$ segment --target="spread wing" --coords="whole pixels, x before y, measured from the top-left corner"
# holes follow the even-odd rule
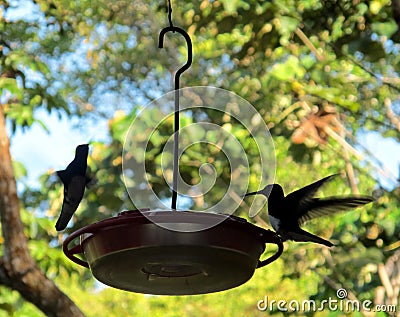
[[[297,190],[289,194],[285,197],[285,202],[286,200],[290,207],[291,206],[297,206],[301,209],[305,209],[303,208],[308,205],[313,199],[313,197],[317,191],[324,183],[328,181],[334,177],[339,174],[333,174],[317,181],[311,184]]]
[[[338,197],[316,198],[311,199],[306,202],[298,212],[298,220],[299,226],[310,220],[314,218],[333,214],[342,211],[354,209],[360,207],[373,201],[373,198],[369,196],[349,196],[345,197]]]

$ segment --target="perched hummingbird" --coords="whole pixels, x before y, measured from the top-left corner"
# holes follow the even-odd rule
[[[77,209],[84,195],[85,187],[92,179],[86,176],[87,164],[87,160],[89,148],[89,144],[83,144],[76,147],[75,157],[65,170],[57,171],[56,173],[64,185],[64,196],[61,214],[55,226],[57,231],[60,231],[65,229],[68,223]]]
[[[352,196],[317,198],[313,197],[317,190],[326,182],[337,174],[328,176],[309,185],[293,192],[285,196],[282,187],[278,184],[270,184],[260,191],[248,193],[245,196],[260,194],[265,195],[268,199],[268,210],[270,223],[273,228],[281,237],[283,241],[290,240],[301,242],[305,242],[309,241],[325,245],[329,247],[334,246],[331,242],[323,239],[300,228],[300,226],[309,220],[318,217],[333,214],[339,211],[356,208],[364,205],[373,201],[373,198],[369,196]]]

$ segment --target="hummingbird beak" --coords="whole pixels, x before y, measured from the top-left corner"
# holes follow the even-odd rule
[[[272,191],[274,184],[270,184],[268,185],[264,188],[258,191],[252,192],[245,194],[245,196],[243,198],[247,196],[255,195],[260,194],[264,195],[264,196],[268,197],[270,192]]]
[[[252,192],[245,194],[244,198],[245,197],[253,195],[256,195],[261,193],[261,191],[255,191],[257,192]]]

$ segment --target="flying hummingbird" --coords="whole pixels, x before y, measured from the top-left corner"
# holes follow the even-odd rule
[[[77,209],[83,197],[86,185],[88,185],[92,180],[86,175],[87,165],[87,160],[89,148],[89,144],[83,144],[76,147],[75,157],[65,170],[61,170],[56,172],[64,185],[64,196],[61,214],[55,226],[57,231],[60,231],[65,229],[68,223]]]
[[[334,245],[330,242],[310,233],[299,227],[307,221],[317,217],[333,214],[337,212],[356,208],[372,202],[373,198],[369,196],[348,196],[338,197],[334,196],[323,198],[315,198],[313,197],[316,192],[322,185],[337,174],[326,177],[291,193],[285,196],[282,187],[278,184],[270,184],[261,190],[255,192],[247,193],[245,196],[260,194],[265,195],[268,199],[268,211],[270,223],[273,228],[281,237],[283,241],[290,240],[301,242],[305,242],[309,241],[321,244],[330,247]]]

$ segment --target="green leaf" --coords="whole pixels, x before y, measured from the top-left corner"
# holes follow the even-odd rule
[[[398,27],[398,26],[395,21],[391,20],[392,21],[384,22],[376,22],[372,23],[372,31],[376,32],[377,34],[385,36],[389,38],[397,31]]]
[[[247,9],[251,6],[245,1],[241,0],[221,0],[221,1],[223,4],[225,11],[230,15],[234,14],[239,8],[243,8]]]
[[[7,312],[9,316],[13,316],[15,311],[13,305],[12,305],[9,303],[0,303],[0,309]]]
[[[280,17],[279,18],[279,22],[278,27],[277,27],[280,33],[284,35],[287,35],[291,33],[296,29],[299,22],[297,19],[287,16],[282,16]]]
[[[13,160],[12,163],[15,177],[17,180],[23,177],[26,177],[28,174],[27,170],[24,165],[20,162]]]
[[[359,110],[360,106],[358,102],[350,100],[350,98],[343,94],[343,90],[335,87],[323,87],[310,85],[303,88],[309,93],[331,102],[347,108],[353,112],[357,112]]]
[[[332,29],[332,39],[335,41],[343,35],[343,23],[345,19],[345,17],[344,16],[340,16],[334,21]]]
[[[0,77],[0,91],[2,91],[4,89],[8,91],[16,97],[16,98],[21,99],[22,99],[23,96],[22,91],[18,86],[16,79],[12,78],[6,78]]]
[[[45,132],[49,133],[51,132],[48,128],[46,124],[41,120],[37,119],[35,119],[35,122],[39,124]]]
[[[289,56],[287,60],[283,63],[274,65],[274,66],[270,72],[270,74],[279,80],[284,81],[291,81],[295,79],[296,78],[302,78],[306,72],[304,68],[300,63],[297,57],[291,56]]]

